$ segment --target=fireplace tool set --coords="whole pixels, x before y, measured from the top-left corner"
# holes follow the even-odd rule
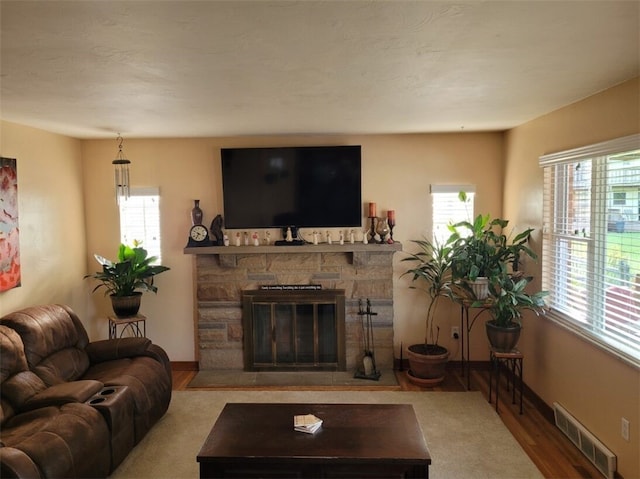
[[[364,351],[361,368],[357,369],[353,377],[359,379],[379,380],[381,373],[376,367],[375,360],[375,355],[373,335],[372,316],[378,315],[371,308],[371,303],[369,299],[366,300],[366,310],[364,310],[361,298],[359,301],[359,309],[358,314],[361,318],[362,330],[362,334],[364,345]]]

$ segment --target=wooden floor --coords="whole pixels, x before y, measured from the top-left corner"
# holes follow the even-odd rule
[[[524,402],[524,414],[520,416],[518,405],[511,404],[511,395],[507,393],[503,384],[500,394],[499,412],[503,422],[546,478],[586,479],[590,478],[598,479],[603,477],[599,472],[561,432],[550,422],[545,414],[525,395]],[[407,380],[405,373],[397,371],[396,375],[402,390],[413,391],[465,391],[467,380],[462,378],[459,369],[449,371],[444,382],[436,388],[425,389],[414,385]],[[471,390],[479,390],[488,400],[489,370],[471,370]],[[196,371],[173,371],[174,390],[184,390],[195,375]]]

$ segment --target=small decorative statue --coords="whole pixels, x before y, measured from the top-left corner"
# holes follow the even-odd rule
[[[221,246],[223,245],[223,234],[222,230],[223,226],[223,218],[219,213],[214,219],[211,224],[210,231],[214,245]]]
[[[326,235],[326,240],[327,244],[331,245],[332,243],[332,236],[330,232],[330,231],[327,230]]]
[[[240,246],[241,244],[240,232],[237,232],[236,235],[235,244],[236,246]]]

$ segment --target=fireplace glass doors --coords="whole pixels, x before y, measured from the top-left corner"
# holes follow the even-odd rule
[[[344,331],[345,301],[344,290],[290,291],[251,290],[243,293],[244,361],[246,370],[345,370],[345,344]]]

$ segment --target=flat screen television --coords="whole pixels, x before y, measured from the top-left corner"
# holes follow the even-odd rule
[[[256,228],[283,228],[361,227],[363,211],[361,199],[361,146],[322,146],[318,147],[242,148],[221,148],[224,213],[225,227],[229,229]]]

